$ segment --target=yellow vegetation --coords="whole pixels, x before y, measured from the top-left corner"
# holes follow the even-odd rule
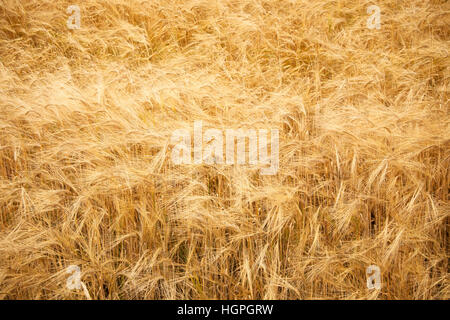
[[[82,280],[92,299],[448,299],[450,290],[448,273],[450,132],[448,96],[449,80],[450,2],[443,0],[374,0],[154,0],[0,0],[0,299],[85,299],[83,291],[66,289],[67,267],[74,264],[82,269]],[[171,134],[178,128],[192,129],[193,122],[201,119],[208,128],[278,128],[280,132],[280,165],[277,175],[261,176],[257,167],[246,165],[174,165],[171,160]],[[369,290],[366,285],[366,269],[370,264],[381,267],[382,290]],[[81,30],[67,29],[67,6],[80,5]],[[370,4],[381,7],[381,29],[368,29],[366,24]]]

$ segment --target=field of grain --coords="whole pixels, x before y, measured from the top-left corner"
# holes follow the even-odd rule
[[[443,0],[153,0],[0,0],[0,299],[449,299],[450,127],[449,96],[450,2]],[[275,175],[261,175],[256,165],[175,165],[171,159],[171,134],[180,127],[191,131],[195,120],[210,128],[279,129],[279,169]],[[66,284],[69,265],[79,266],[84,290],[70,290]],[[381,290],[367,288],[366,268],[371,265],[380,266]],[[81,13],[81,29],[68,29],[69,5],[78,5]],[[380,6],[381,28],[368,28],[368,6]]]

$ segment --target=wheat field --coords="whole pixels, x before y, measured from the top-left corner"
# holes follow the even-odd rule
[[[450,2],[443,0],[219,0],[69,0],[0,0],[0,299],[449,299],[449,172],[450,158],[449,96]],[[279,169],[275,175],[261,176],[258,166],[244,165],[173,164],[171,134],[180,127],[192,131],[193,123],[200,120],[209,128],[279,128]],[[84,290],[69,290],[66,285],[69,265],[79,266]],[[380,266],[381,289],[368,289],[366,268],[371,265]],[[368,7],[375,4],[381,8],[381,28],[367,28]],[[68,29],[68,6],[78,5],[81,12],[81,29]]]

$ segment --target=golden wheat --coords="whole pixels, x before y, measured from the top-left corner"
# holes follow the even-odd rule
[[[448,272],[450,139],[448,98],[449,80],[450,3],[446,1],[346,0],[171,0],[145,1],[131,0],[0,0],[0,299],[86,299],[83,291],[66,289],[67,266],[80,266],[84,285],[93,299],[448,299],[450,290]],[[171,160],[171,133],[180,128],[190,129],[197,119],[212,128],[278,128],[280,132],[280,166],[276,176],[260,176],[258,168],[246,165],[174,165]],[[369,290],[366,285],[366,269],[370,264],[381,267],[382,290]],[[374,4],[381,8],[381,29],[367,29],[367,7]],[[70,4],[81,8],[81,30],[69,30],[66,23]]]

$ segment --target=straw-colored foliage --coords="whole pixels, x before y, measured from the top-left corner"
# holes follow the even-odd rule
[[[376,1],[356,0],[112,0],[0,0],[0,299],[85,299],[84,291],[66,289],[67,266],[78,265],[82,271],[82,280],[92,299],[448,299],[450,290],[448,271],[449,243],[449,80],[450,2],[443,0]],[[171,134],[179,128],[191,129],[196,120],[202,120],[205,128],[280,129],[280,168],[275,176],[261,176],[257,165],[173,165]],[[381,270],[382,290],[369,290],[366,285],[366,267],[377,264]],[[81,30],[67,29],[67,6],[80,5]],[[367,7],[374,4],[381,8],[381,29],[367,28]]]

